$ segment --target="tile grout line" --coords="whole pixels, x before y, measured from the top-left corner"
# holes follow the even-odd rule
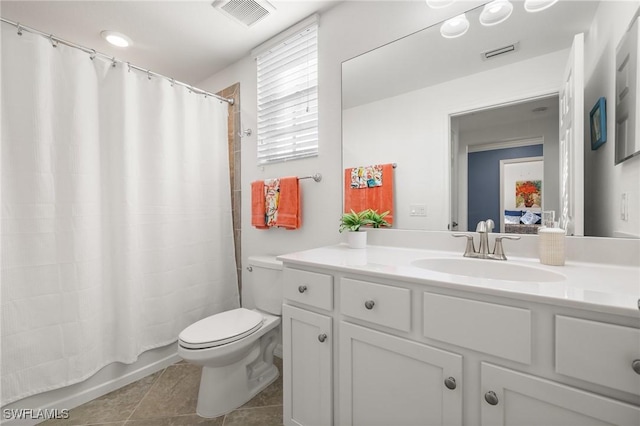
[[[162,371],[162,372],[152,384],[147,391],[140,399],[130,414],[124,422],[124,426],[125,425],[131,420],[131,418],[146,397],[156,385],[161,378],[165,373],[167,369],[176,364],[172,364],[172,365],[165,367]]]
[[[283,404],[276,404],[272,405],[261,406],[242,408],[238,408],[224,415],[223,422],[221,426],[225,426],[227,418],[228,415],[238,411],[242,411],[259,409],[277,407],[283,407]]]
[[[243,408],[239,408],[232,411],[232,412],[236,411],[251,410],[266,408],[279,407],[283,407],[283,404],[273,404],[271,405],[259,406]]]

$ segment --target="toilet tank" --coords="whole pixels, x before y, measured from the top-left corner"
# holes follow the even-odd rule
[[[256,308],[262,311],[276,315],[281,315],[283,298],[282,275],[282,262],[277,260],[275,256],[249,256],[248,261],[251,271],[250,276]]]

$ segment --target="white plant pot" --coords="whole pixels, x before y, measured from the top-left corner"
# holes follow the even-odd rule
[[[366,248],[367,240],[367,233],[364,231],[351,231],[347,233],[347,241],[350,248],[358,249],[362,249]]]

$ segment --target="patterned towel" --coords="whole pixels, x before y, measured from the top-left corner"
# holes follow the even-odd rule
[[[277,178],[273,179],[268,179],[264,181],[265,201],[265,223],[267,227],[271,227],[276,226],[278,213],[278,209],[280,197],[280,180]]]
[[[372,165],[370,166],[365,166],[355,167],[351,169],[351,178],[350,182],[351,188],[357,189],[361,189],[382,186],[382,176],[383,174],[382,165]]]

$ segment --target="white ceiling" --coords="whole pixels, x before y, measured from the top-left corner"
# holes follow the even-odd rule
[[[508,20],[494,27],[484,27],[479,24],[478,19],[482,6],[466,13],[471,25],[469,31],[458,39],[445,39],[440,34],[440,25],[436,25],[384,46],[373,51],[345,62],[342,69],[343,89],[343,108],[349,108],[484,71],[494,68],[570,47],[575,34],[588,30],[598,6],[598,2],[592,0],[560,1],[549,9],[538,13],[525,13],[522,0],[513,0],[514,10]],[[486,61],[481,59],[481,53],[515,43],[520,42],[518,51]]]
[[[502,125],[518,123],[524,123],[539,119],[559,118],[559,102],[558,95],[550,96],[483,110],[477,111],[456,116],[453,119],[457,120],[458,131],[461,135]],[[479,140],[469,143],[469,145],[486,143],[486,141]]]
[[[293,1],[269,0],[277,11],[248,28],[230,19],[211,6],[213,0],[193,1],[59,1],[1,0],[0,5],[0,14],[4,18],[95,50],[186,83],[195,85],[249,54],[252,49],[313,13],[323,13],[343,0],[297,0]],[[114,30],[125,34],[133,40],[133,45],[126,49],[110,46],[100,35],[101,30]]]

